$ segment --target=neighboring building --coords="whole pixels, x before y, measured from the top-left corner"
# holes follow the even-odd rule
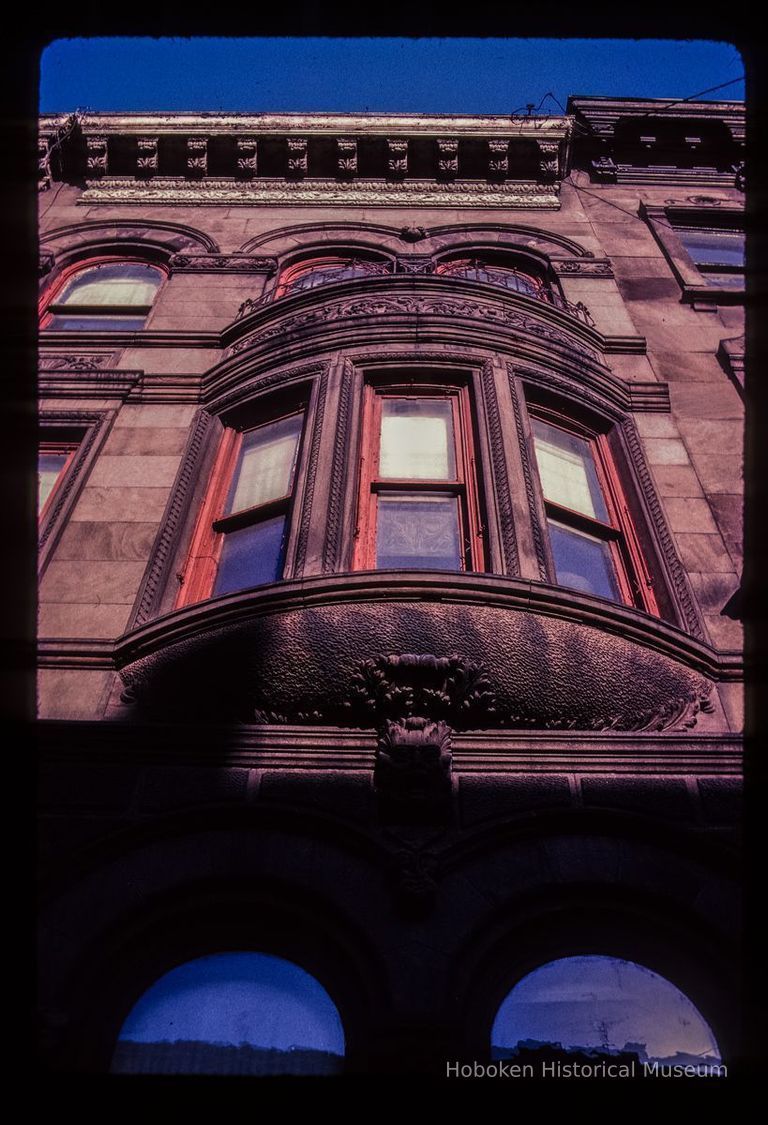
[[[572,97],[564,117],[146,114],[48,116],[41,121],[41,506],[39,696],[44,765],[41,1008],[45,1065],[56,1071],[109,1071],[120,1029],[139,998],[170,969],[205,955],[250,950],[289,960],[317,979],[337,1007],[351,1071],[445,1073],[445,1059],[489,1059],[493,1019],[512,986],[538,966],[571,955],[609,955],[642,964],[682,989],[710,1026],[726,1062],[739,1057],[738,809],[742,675],[740,621],[744,260],[743,105]]]

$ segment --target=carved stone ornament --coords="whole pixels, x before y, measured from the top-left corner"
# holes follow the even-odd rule
[[[398,178],[403,177],[407,174],[408,166],[407,158],[408,150],[408,140],[394,139],[387,138],[387,147],[388,151],[387,164],[388,172],[390,176]]]
[[[252,176],[256,174],[257,170],[257,141],[255,137],[248,138],[238,138],[236,142],[237,150],[237,167],[240,174],[244,176]]]
[[[104,136],[86,136],[87,158],[86,162],[89,175],[95,177],[107,174],[108,167],[107,162],[107,138]]]
[[[340,174],[351,176],[356,175],[358,170],[358,159],[357,140],[353,138],[337,138],[336,142],[338,155],[338,168]]]
[[[139,138],[137,142],[138,147],[137,166],[137,171],[146,174],[152,174],[158,170],[158,138],[154,138]]]
[[[389,822],[418,821],[442,819],[450,812],[451,782],[451,732],[447,724],[419,717],[412,717],[394,722],[388,720],[379,734],[374,772],[374,785],[379,801],[379,811],[382,819]]]
[[[400,240],[410,243],[414,243],[422,240],[427,237],[427,232],[424,227],[412,224],[401,228],[399,234]]]
[[[500,178],[506,178],[509,172],[509,140],[488,140],[489,156],[489,176]]]
[[[38,364],[39,370],[52,371],[62,370],[67,371],[80,371],[84,372],[101,370],[109,366],[114,353],[91,354],[91,355],[65,353],[52,353],[39,356]]]
[[[383,181],[353,180],[272,181],[264,179],[239,180],[208,177],[198,182],[165,177],[149,179],[129,179],[90,180],[78,200],[78,205],[129,203],[151,206],[156,204],[183,205],[303,206],[307,205],[396,206],[502,209],[559,209],[558,184],[507,181],[490,183],[482,181],[441,182],[405,181],[397,177]]]
[[[558,157],[559,147],[557,142],[546,142],[538,141],[539,159],[539,173],[542,180],[546,183],[552,182],[557,178],[558,166]]]
[[[458,140],[453,138],[447,139],[437,139],[438,151],[438,168],[441,175],[447,178],[455,178],[458,174]]]
[[[404,654],[363,661],[351,676],[349,694],[345,707],[349,714],[376,725],[383,720],[413,718],[448,721],[455,727],[476,727],[488,722],[495,712],[495,701],[485,669],[482,665],[456,655],[441,659],[430,654]]]
[[[434,261],[431,255],[404,255],[397,258],[397,272],[415,274],[432,274],[434,271]]]
[[[612,183],[616,182],[618,168],[612,157],[605,155],[591,161],[593,172],[595,176],[598,180]]]
[[[563,332],[543,321],[503,305],[434,297],[399,296],[395,297],[383,296],[329,303],[285,319],[233,343],[229,354],[236,354],[244,349],[297,330],[347,319],[354,316],[375,317],[398,315],[429,315],[470,319],[493,323],[498,327],[527,334],[573,350],[577,350],[595,358],[595,352],[575,336]]]
[[[208,142],[206,138],[189,138],[187,141],[187,169],[189,173],[199,175],[205,175],[207,172],[207,165],[208,153],[207,155]]]
[[[589,258],[577,258],[573,259],[559,260],[553,259],[550,264],[556,275],[565,276],[596,277],[610,278],[614,276],[611,264],[608,260],[601,260]]]
[[[307,174],[308,166],[308,155],[307,151],[308,143],[307,138],[287,138],[288,156],[288,173],[293,176],[302,177]]]
[[[241,254],[224,255],[220,254],[174,254],[168,262],[173,272],[218,272],[261,273],[271,277],[276,270],[277,264],[274,258]]]
[[[51,181],[50,156],[50,139],[46,137],[40,137],[38,140],[38,190],[44,191],[50,187]]]

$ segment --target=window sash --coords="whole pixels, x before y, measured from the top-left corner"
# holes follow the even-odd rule
[[[73,460],[78,447],[76,443],[66,442],[41,442],[38,451],[38,517],[41,522],[46,516]],[[52,468],[47,471],[42,468],[41,464],[42,458],[57,458],[60,462],[58,468]]]
[[[600,582],[604,591],[595,595],[624,604],[636,606],[658,616],[659,612],[652,586],[652,581],[636,535],[606,436],[589,432],[576,424],[544,411],[539,411],[531,419],[535,460],[538,467],[544,509],[550,533],[550,550],[556,584],[590,593],[588,586],[596,584],[588,572],[569,582],[562,581],[566,568],[580,556],[585,563],[590,553],[589,541],[596,545],[592,553],[597,570],[610,562],[610,571],[605,571]],[[540,434],[550,434],[553,430],[584,443],[589,452],[592,468],[586,474],[590,481],[590,502],[597,486],[602,502],[587,511],[561,503],[547,495],[546,472],[542,475],[536,437],[537,429]]]
[[[469,393],[467,387],[409,383],[405,385],[369,384],[366,388],[366,401],[364,415],[364,454],[361,461],[357,527],[355,533],[354,569],[380,569],[379,530],[380,505],[384,504],[385,522],[390,522],[391,508],[387,509],[399,496],[404,514],[407,510],[406,504],[435,504],[431,517],[435,535],[440,533],[435,514],[440,506],[435,497],[446,498],[445,514],[450,506],[457,516],[446,516],[445,529],[450,521],[458,547],[454,565],[434,565],[434,569],[482,570],[484,565],[483,529],[479,517],[479,502],[472,455]],[[439,411],[449,424],[453,449],[439,461],[447,476],[385,476],[381,475],[382,422],[387,416],[384,403],[401,401],[445,403],[445,411]],[[448,560],[448,554],[435,554],[432,547],[426,546],[423,565],[412,561],[407,569],[432,569],[428,556]],[[386,455],[383,468],[388,468],[392,460]],[[428,464],[416,467],[427,472]]]

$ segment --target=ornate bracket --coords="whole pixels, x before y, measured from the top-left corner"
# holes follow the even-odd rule
[[[543,183],[552,183],[557,179],[559,146],[557,142],[550,142],[538,141],[539,163],[539,175]]]
[[[87,155],[87,169],[90,177],[95,178],[106,175],[108,170],[107,153],[107,137],[99,135],[86,137]]]
[[[307,174],[308,166],[308,142],[307,138],[287,138],[288,156],[288,162],[287,164],[288,174],[296,178],[302,178]]]
[[[207,174],[208,145],[208,138],[188,138],[187,143],[187,173],[191,176],[203,176]]]
[[[447,179],[454,179],[458,174],[458,140],[454,138],[440,138],[437,140],[438,150],[438,170],[440,175]]]
[[[158,137],[151,138],[138,138],[137,174],[143,174],[149,176],[153,175],[158,169]]]
[[[255,177],[257,170],[257,141],[255,137],[245,137],[237,139],[236,143],[237,151],[237,164],[238,174],[246,178]]]
[[[386,142],[388,150],[387,163],[388,174],[394,178],[403,178],[407,174],[408,168],[408,144],[407,140],[387,138]]]
[[[358,170],[358,161],[357,139],[353,138],[337,138],[338,169],[339,175],[350,178],[356,175]]]
[[[495,179],[505,179],[509,173],[509,140],[488,140],[489,158],[489,163],[488,165],[489,177]]]

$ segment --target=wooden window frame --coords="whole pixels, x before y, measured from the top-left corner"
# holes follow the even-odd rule
[[[73,440],[41,440],[38,445],[38,458],[42,455],[65,455],[66,459],[42,507],[38,513],[38,524],[41,528],[49,517],[57,497],[61,490],[65,479],[71,468],[80,447],[80,442]]]
[[[699,206],[681,203],[662,205],[641,204],[639,213],[647,222],[681,288],[683,301],[701,309],[713,309],[717,305],[743,304],[745,299],[746,277],[744,287],[738,288],[720,286],[713,281],[706,266],[702,269],[695,262],[685,247],[680,236],[680,230],[743,232],[745,219],[743,206],[719,200],[717,206]],[[732,272],[714,268],[709,272]]]
[[[610,446],[608,434],[599,432],[556,410],[537,405],[529,410],[531,420],[539,420],[588,443],[598,482],[608,515],[607,523],[550,500],[545,497],[535,449],[535,436],[531,433],[542,505],[545,516],[567,527],[587,534],[609,545],[614,575],[622,604],[642,610],[657,617],[662,617],[654,589],[654,581],[635,528],[615,458]],[[549,545],[549,553],[552,582],[558,584],[553,553]]]
[[[262,418],[254,424],[225,428],[212,467],[210,483],[195,524],[186,561],[177,575],[180,585],[174,608],[180,608],[203,601],[213,596],[221,555],[227,534],[245,527],[254,526],[278,515],[285,515],[286,548],[283,554],[283,575],[287,560],[298,473],[305,441],[308,411],[308,403],[299,404]],[[302,425],[293,466],[289,494],[234,513],[225,513],[224,510],[237,467],[244,435],[296,415],[301,417]]]
[[[95,325],[78,331],[116,332],[121,331],[139,331],[143,329],[154,307],[160,288],[168,275],[167,269],[161,264],[136,255],[102,255],[79,260],[68,265],[55,279],[41,297],[39,307],[40,329],[47,330],[54,316],[88,316],[108,318],[120,316],[145,317],[142,329],[106,328]],[[136,264],[150,267],[158,271],[160,279],[153,301],[148,305],[99,305],[95,306],[64,304],[56,300],[64,293],[69,284],[77,275],[104,265]],[[68,331],[61,327],[51,331]]]
[[[365,383],[362,424],[362,453],[359,466],[359,489],[352,566],[352,570],[376,570],[377,496],[388,493],[415,492],[456,495],[458,502],[458,517],[462,564],[457,573],[485,571],[487,552],[475,453],[472,402],[468,383],[434,381],[415,375],[398,378],[373,378]],[[383,478],[378,475],[381,429],[381,404],[385,398],[434,398],[452,402],[456,478],[452,480],[409,478]]]

